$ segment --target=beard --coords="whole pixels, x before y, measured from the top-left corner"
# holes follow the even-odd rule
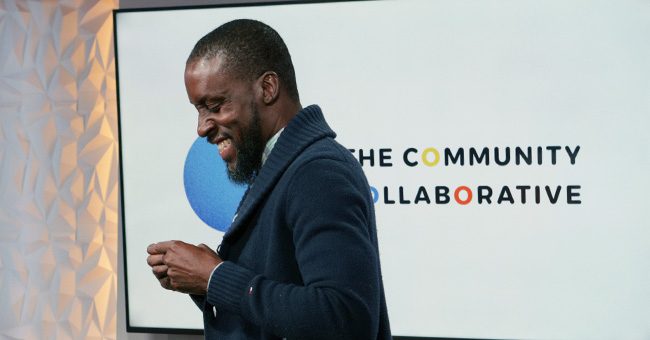
[[[240,145],[235,145],[236,149],[236,161],[235,168],[232,170],[226,167],[228,178],[232,181],[239,184],[252,184],[257,173],[261,167],[262,155],[265,147],[265,143],[262,139],[260,114],[255,104],[251,103],[252,114],[252,118],[248,127],[243,131],[242,135],[243,139]]]

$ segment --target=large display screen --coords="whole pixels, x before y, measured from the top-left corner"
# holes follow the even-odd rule
[[[186,295],[161,289],[146,263],[146,247],[151,243],[173,239],[218,246],[244,188],[229,184],[215,147],[196,137],[197,114],[188,100],[183,81],[185,61],[197,39],[218,26],[235,18],[253,18],[267,23],[280,33],[292,54],[302,105],[319,104],[342,144],[360,161],[371,185],[376,211],[385,289],[393,334],[401,336],[518,339],[648,339],[650,335],[650,218],[647,194],[650,190],[650,2],[639,0],[600,1],[530,0],[387,0],[242,6],[148,11],[124,10],[116,13],[122,196],[128,320],[130,331],[184,332],[202,329],[202,314]]]

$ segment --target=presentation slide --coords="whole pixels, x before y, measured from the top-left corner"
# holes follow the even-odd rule
[[[173,239],[217,248],[245,189],[229,182],[216,148],[197,136],[197,112],[189,102],[183,80],[185,61],[197,40],[223,23],[240,17],[264,21],[280,33],[292,54],[302,106],[318,103],[340,142],[358,159],[367,176],[375,204],[383,278],[393,334],[397,336],[506,339],[650,339],[650,133],[650,2],[643,0],[594,1],[536,0],[379,0],[136,11],[123,10],[116,13],[123,226],[129,330],[136,331],[184,332],[203,328],[201,313],[187,295],[162,289],[146,262],[148,244]]]

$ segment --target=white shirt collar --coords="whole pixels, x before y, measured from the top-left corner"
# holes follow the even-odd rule
[[[284,129],[285,128],[282,128],[267,141],[265,148],[262,155],[262,166],[264,165],[275,145],[277,141]]]

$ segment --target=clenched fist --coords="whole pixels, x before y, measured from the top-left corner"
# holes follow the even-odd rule
[[[214,268],[222,261],[218,254],[207,246],[203,244],[196,246],[175,240],[156,243],[147,247],[147,251],[150,255],[147,258],[147,262],[152,268],[154,274],[164,288],[190,294],[205,295],[210,276]]]

